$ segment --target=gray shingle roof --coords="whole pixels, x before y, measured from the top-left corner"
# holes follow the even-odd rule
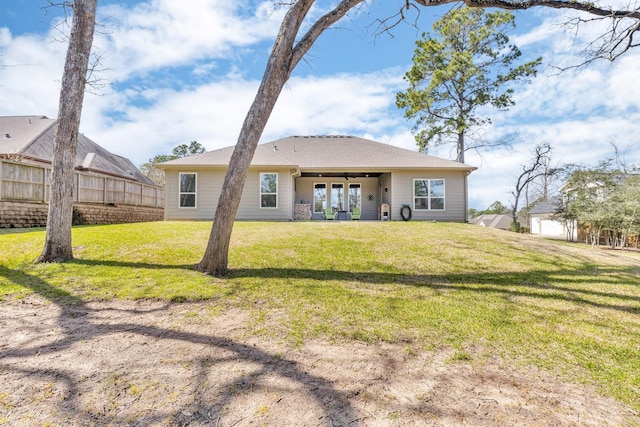
[[[251,163],[254,166],[287,166],[298,167],[302,170],[323,170],[375,169],[381,171],[406,168],[421,169],[427,168],[440,169],[475,170],[475,167],[358,137],[350,136],[292,136],[259,145]],[[165,168],[191,166],[228,166],[234,146],[163,163],[159,166]]]
[[[528,213],[531,214],[543,214],[554,213],[558,210],[561,205],[561,201],[557,199],[551,199],[549,200],[543,201],[535,205]]]
[[[501,229],[505,230],[509,230],[511,225],[512,219],[511,215],[503,214],[484,214],[470,220],[470,223],[480,225],[487,227]]]
[[[173,160],[162,163],[158,165],[160,168],[175,166],[228,166],[235,146],[231,146],[217,150]],[[287,159],[285,155],[264,145],[259,145],[256,150],[251,164],[255,166],[285,166],[294,167],[298,165],[294,160]]]
[[[0,117],[0,155],[12,155],[23,156],[49,163],[52,161],[53,145],[57,121],[43,116],[18,116],[14,117]],[[110,152],[80,133],[78,140],[76,159],[76,166],[95,171],[127,178],[147,184],[154,184],[151,180],[141,173],[139,169],[128,159]]]
[[[53,125],[56,122],[44,116],[15,116],[13,117],[0,117],[0,154],[21,154],[24,149],[40,135]]]

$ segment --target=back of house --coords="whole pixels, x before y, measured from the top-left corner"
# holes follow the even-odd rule
[[[259,145],[252,160],[236,218],[240,220],[324,220],[329,213],[339,219],[351,219],[355,208],[362,220],[401,220],[401,208],[410,209],[412,219],[463,222],[467,221],[467,178],[475,167],[362,138],[351,136],[292,136]],[[165,220],[211,220],[214,216],[222,185],[234,147],[228,147],[201,154],[170,161],[159,165],[166,173],[166,197]]]

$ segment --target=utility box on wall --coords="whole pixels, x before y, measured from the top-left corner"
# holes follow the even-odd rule
[[[390,220],[390,205],[387,203],[383,203],[380,205],[379,220],[382,220],[380,221]]]

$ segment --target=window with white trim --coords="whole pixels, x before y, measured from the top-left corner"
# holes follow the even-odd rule
[[[278,206],[277,200],[278,186],[278,173],[260,173],[260,208],[277,208]]]
[[[414,210],[445,210],[445,179],[414,179],[414,190],[413,194],[414,198]]]
[[[196,208],[196,195],[197,173],[179,173],[179,208]]]

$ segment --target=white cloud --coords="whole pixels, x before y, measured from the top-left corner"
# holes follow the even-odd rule
[[[0,69],[0,114],[4,115],[39,114],[45,114],[55,118],[57,111],[57,105],[64,62],[66,47],[63,43],[52,40],[51,34],[43,36],[35,35],[25,35],[13,38],[7,29],[2,29],[1,33],[0,54],[3,65]]]
[[[0,28],[0,47],[2,47],[6,46],[10,44],[12,39],[11,33],[8,28]]]
[[[100,107],[92,109],[87,107],[83,116],[83,130],[89,135],[95,135],[98,142],[115,152],[128,157],[136,164],[140,164],[156,154],[169,153],[174,146],[196,139],[209,150],[231,145],[236,141],[242,121],[258,86],[258,82],[230,78],[214,83],[180,91],[168,89],[158,90],[149,95],[149,103],[142,107],[129,104],[127,97],[117,98],[120,103],[112,112],[117,114],[115,120],[104,121],[104,110]],[[137,99],[141,94],[132,93],[128,96]]]
[[[126,80],[130,76],[164,67],[174,67],[184,65],[193,65],[195,61],[214,58],[221,58],[236,54],[233,49],[254,44],[265,39],[272,39],[276,33],[282,16],[282,11],[273,11],[269,1],[262,2],[248,15],[242,15],[242,5],[238,2],[230,2],[226,0],[190,0],[188,6],[174,0],[151,0],[134,5],[131,9],[121,5],[111,5],[100,10],[100,14],[107,22],[102,31],[97,33],[95,43],[98,50],[105,53],[104,61],[113,72],[112,78],[116,81]]]
[[[397,73],[386,70],[379,72],[359,75],[349,74],[340,74],[324,77],[295,77],[290,80],[283,91],[268,125],[265,135],[266,139],[281,137],[284,134],[309,134],[380,133],[391,127],[399,125],[397,117],[389,116],[389,106],[395,102],[395,91],[400,80]]]

